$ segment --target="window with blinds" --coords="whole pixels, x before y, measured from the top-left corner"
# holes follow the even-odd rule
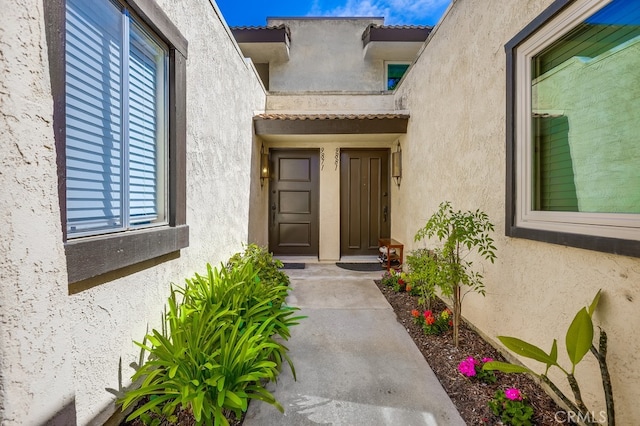
[[[166,223],[167,209],[167,68],[168,54],[165,48],[119,4],[109,1],[66,0],[65,88],[66,92],[66,182],[67,232],[69,237],[92,235]]]

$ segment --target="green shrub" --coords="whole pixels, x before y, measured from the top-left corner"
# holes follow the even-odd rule
[[[246,410],[249,399],[257,399],[272,404],[282,411],[282,407],[264,387],[265,382],[276,379],[284,360],[288,363],[295,377],[295,370],[282,341],[290,338],[290,329],[301,317],[292,316],[299,309],[286,306],[284,302],[289,290],[289,280],[281,277],[274,260],[253,247],[248,249],[249,255],[236,257],[219,270],[207,265],[207,274],[203,276],[197,274],[182,288],[172,288],[162,331],[153,330],[141,343],[135,342],[144,351],[149,353],[148,360],[135,373],[131,380],[141,382],[140,388],[127,392],[121,402],[123,409],[134,406],[143,400],[147,401],[128,417],[128,421],[138,417],[149,419],[148,413],[154,413],[174,420],[176,410],[185,409],[191,411],[198,424],[228,424],[225,415],[232,411],[238,417]],[[260,269],[254,267],[252,259],[260,261]]]
[[[418,303],[420,306],[424,306],[428,309],[431,309],[432,302],[436,295],[436,280],[434,279],[436,268],[437,268],[433,252],[430,250],[423,248],[414,250],[407,256],[407,263],[408,271],[407,275],[412,287],[412,293],[419,296]]]
[[[245,247],[244,253],[235,253],[229,260],[227,264],[227,268],[232,268],[244,263],[251,263],[256,271],[261,281],[265,285],[289,285],[290,281],[288,275],[280,270],[284,265],[281,261],[273,258],[273,255],[264,248],[254,244],[250,244]]]

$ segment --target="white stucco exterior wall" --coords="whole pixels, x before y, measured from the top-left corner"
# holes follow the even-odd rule
[[[362,34],[370,23],[382,24],[384,19],[368,18],[270,18],[267,25],[279,25],[285,23],[291,30],[290,60],[270,63],[270,92],[321,91],[354,91],[379,92],[386,90],[384,82],[384,64],[382,60],[364,60],[363,51]]]
[[[0,322],[0,424],[45,424],[51,416],[66,406],[72,406],[74,398],[73,367],[69,313],[70,301],[67,295],[67,280],[57,192],[56,156],[52,115],[53,108],[46,50],[42,1],[22,0],[3,3],[3,19],[0,32],[0,155],[2,162],[0,173],[0,211],[2,235],[0,241]]]
[[[481,209],[488,213],[496,228],[497,262],[483,266],[487,297],[471,294],[464,299],[463,315],[493,340],[499,335],[516,336],[548,350],[554,338],[558,338],[561,365],[569,365],[564,344],[566,330],[577,311],[589,303],[599,288],[604,289],[601,304],[595,316],[595,323],[607,331],[609,338],[608,364],[611,369],[618,424],[635,424],[640,416],[640,387],[640,331],[631,324],[640,324],[638,304],[640,300],[640,259],[520,239],[505,237],[505,56],[504,45],[547,7],[552,0],[455,0],[447,14],[431,35],[423,52],[396,92],[397,102],[412,111],[407,136],[401,140],[403,152],[403,178],[400,190],[392,193],[393,212],[392,234],[410,250],[424,245],[413,243],[413,236],[442,201],[449,200],[457,210]],[[589,353],[576,372],[587,406],[598,412],[604,408],[600,373]],[[554,374],[553,378],[570,396],[570,391],[563,377]],[[544,367],[532,360],[520,360],[536,371],[544,371]]]
[[[251,65],[242,58],[214,4],[197,0],[174,1],[164,0],[157,2],[189,42],[187,68],[187,223],[190,227],[190,246],[181,252],[108,274],[72,287],[68,287],[57,190],[58,185],[52,116],[53,104],[50,87],[43,3],[37,0],[3,1],[4,18],[0,32],[2,54],[0,58],[0,123],[2,162],[0,174],[3,232],[0,238],[2,288],[0,293],[0,422],[4,425],[41,424],[50,423],[59,409],[70,405],[72,417],[56,419],[61,424],[73,424],[75,410],[78,424],[100,424],[115,411],[114,398],[105,388],[119,389],[128,384],[133,371],[128,365],[138,359],[139,351],[132,341],[142,339],[146,331],[159,325],[170,283],[180,284],[194,273],[205,271],[207,261],[217,266],[249,240],[250,195],[259,189],[258,164],[254,151],[257,143],[252,131],[252,116],[265,106],[265,93]],[[123,383],[117,382],[121,360]]]

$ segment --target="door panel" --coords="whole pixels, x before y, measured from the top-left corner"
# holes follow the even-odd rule
[[[389,149],[373,150],[346,149],[341,152],[341,255],[377,255],[378,239],[384,237],[389,237],[390,232],[389,207],[389,156]]]
[[[318,220],[319,216],[318,211],[319,155],[317,150],[271,150],[271,162],[273,169],[273,177],[270,181],[269,207],[270,211],[269,224],[269,250],[278,255],[302,255],[309,256],[318,255],[319,249]]]

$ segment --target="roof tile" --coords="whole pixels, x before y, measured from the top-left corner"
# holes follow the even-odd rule
[[[263,114],[259,114],[254,117],[255,119],[272,120],[298,120],[302,121],[307,120],[359,120],[368,119],[372,120],[379,119],[408,119],[410,114],[392,113],[360,114],[294,114],[272,113],[265,113]]]

